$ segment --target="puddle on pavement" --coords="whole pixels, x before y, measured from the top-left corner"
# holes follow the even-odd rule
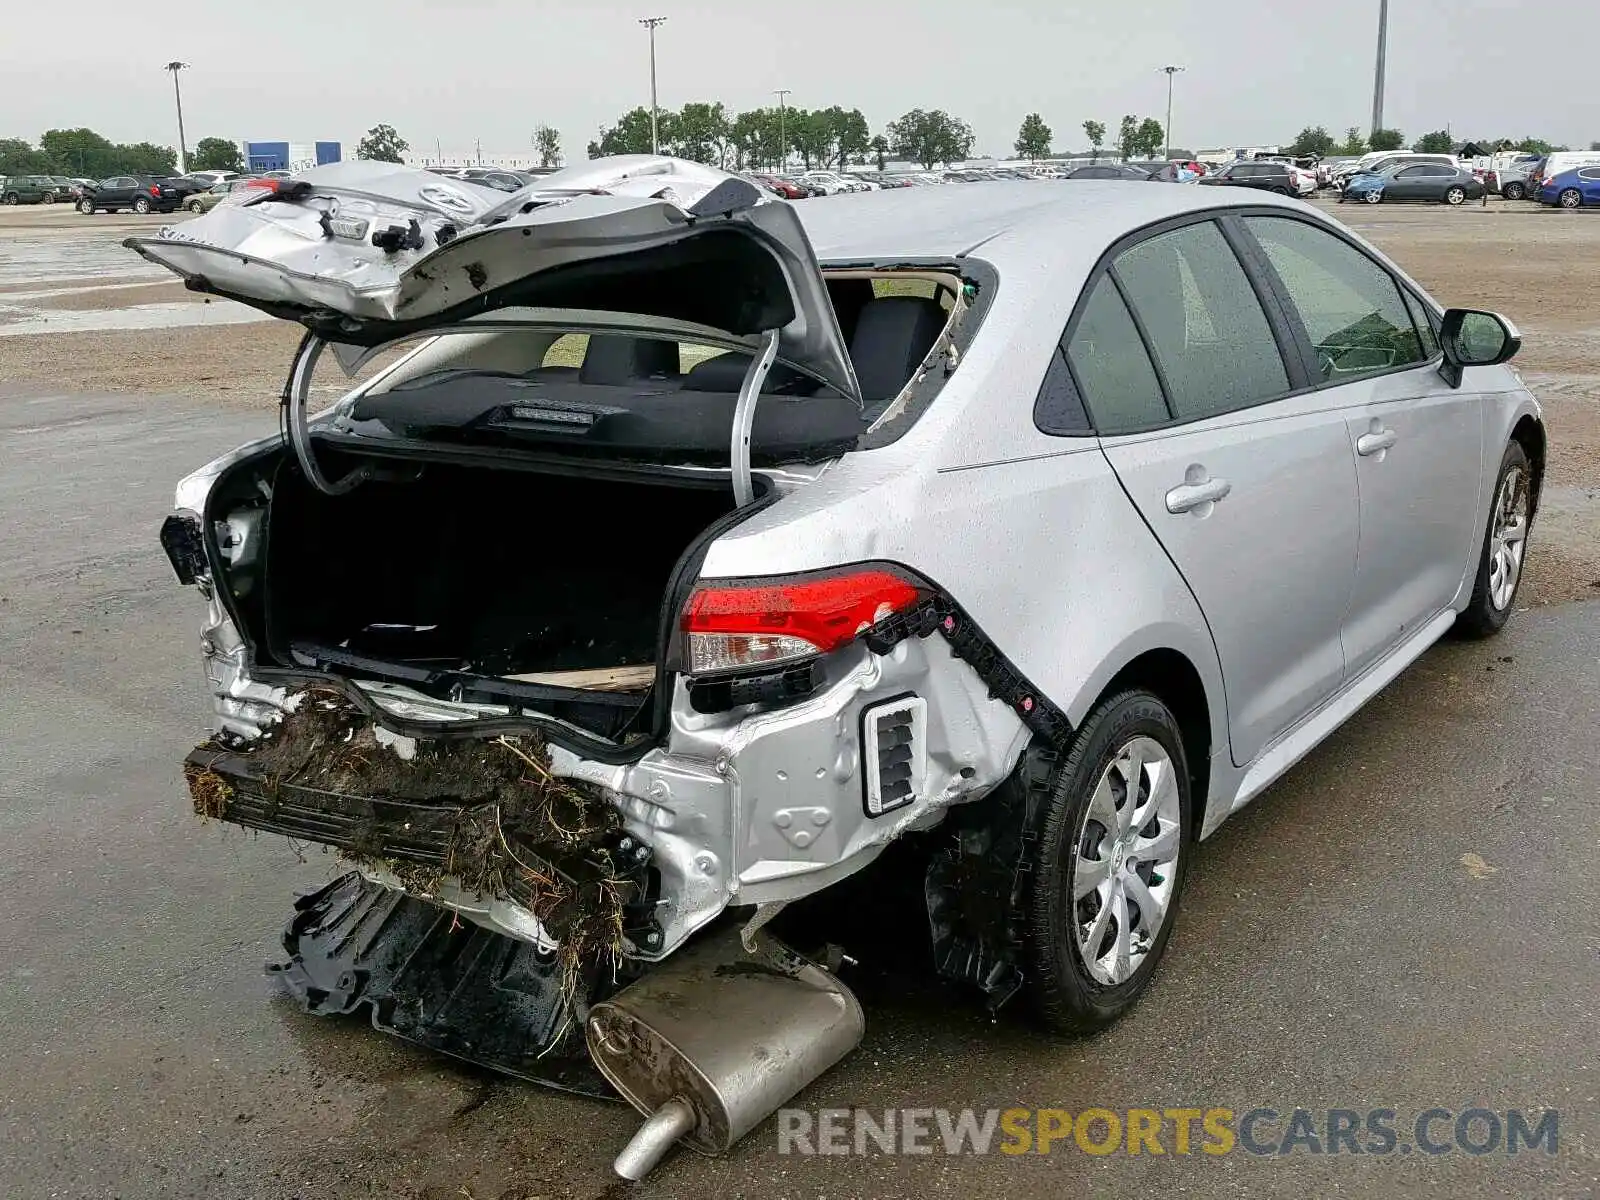
[[[0,303],[0,337],[93,331],[154,330],[196,326],[221,326],[268,321],[273,318],[260,311],[228,300],[203,303],[181,301],[138,305],[106,310],[51,310],[44,314],[37,310]]]

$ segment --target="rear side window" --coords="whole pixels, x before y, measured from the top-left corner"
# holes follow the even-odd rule
[[[1248,407],[1285,395],[1289,389],[1288,375],[1271,326],[1239,260],[1218,227],[1210,221],[1186,226],[1137,244],[1119,256],[1112,268],[1127,300],[1144,329],[1175,419],[1186,422]]]
[[[1245,224],[1254,234],[1296,308],[1314,350],[1322,380],[1341,381],[1426,361],[1425,351],[1395,279],[1382,266],[1345,241],[1305,222],[1277,217],[1246,217]]]
[[[1169,415],[1158,380],[1138,331],[1111,277],[1103,275],[1094,287],[1068,345],[1068,361],[1099,433],[1108,435],[1136,431],[1167,423]]]

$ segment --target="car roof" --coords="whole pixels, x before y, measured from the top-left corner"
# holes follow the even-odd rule
[[[831,198],[828,204],[797,207],[818,259],[824,263],[872,261],[898,258],[953,258],[971,254],[989,262],[1005,277],[1009,266],[1032,275],[1043,265],[1048,272],[1053,259],[1080,261],[1086,249],[1094,260],[1113,242],[1138,228],[1191,212],[1252,204],[1277,204],[1303,211],[1303,203],[1256,192],[1170,187],[1131,189],[1121,182],[1085,180],[1069,186],[1031,181],[996,181],[977,188],[894,189]]]

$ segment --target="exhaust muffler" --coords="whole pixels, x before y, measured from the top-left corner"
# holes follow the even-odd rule
[[[864,1017],[855,996],[828,971],[767,938],[747,952],[736,929],[679,952],[642,979],[592,1008],[587,1027],[589,1052],[600,1071],[648,1119],[614,1162],[615,1172],[627,1180],[641,1180],[678,1141],[705,1155],[720,1155],[857,1046],[864,1034]]]

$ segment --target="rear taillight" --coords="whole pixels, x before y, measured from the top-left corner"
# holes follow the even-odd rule
[[[159,186],[155,185],[151,185],[148,190],[150,195],[158,198],[161,194],[161,190]]]
[[[930,594],[925,587],[890,567],[873,565],[812,574],[743,581],[707,581],[698,586],[686,605],[681,619],[685,668],[691,675],[704,676],[784,665],[840,649],[882,620],[911,608]]]

